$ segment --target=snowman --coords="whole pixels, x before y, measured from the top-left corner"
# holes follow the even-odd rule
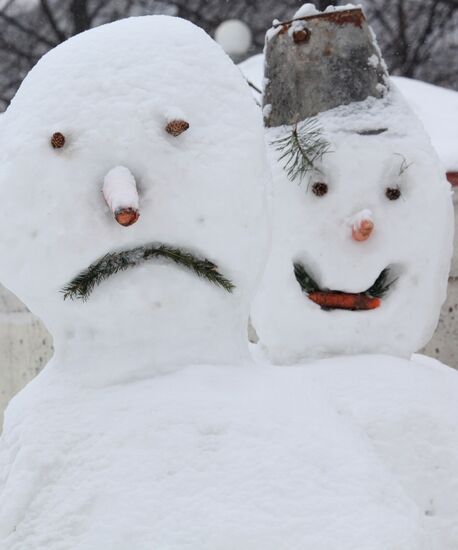
[[[289,367],[285,371],[300,369],[309,382],[325,387],[341,414],[352,418],[364,432],[374,452],[397,481],[421,514],[423,533],[416,547],[434,550],[453,550],[458,547],[458,499],[457,372],[427,357],[414,355],[411,360],[404,359],[429,339],[445,295],[453,229],[450,191],[425,132],[387,77],[382,58],[361,10],[348,5],[320,12],[307,3],[291,22],[275,24],[267,35],[264,110],[273,174],[273,250],[251,314],[261,342],[252,348],[257,356]],[[247,68],[253,74],[259,60],[253,58]],[[354,548],[367,548],[363,542]]]
[[[262,346],[274,363],[296,363],[313,358],[343,354],[380,353],[408,357],[428,342],[436,326],[441,306],[446,296],[447,279],[452,248],[453,218],[450,189],[436,155],[423,128],[390,81],[373,35],[360,9],[350,6],[319,12],[310,4],[306,4],[289,23],[278,23],[267,33],[264,109],[274,182],[273,197],[274,211],[273,248],[263,281],[252,311],[252,318]]]
[[[0,124],[0,185],[3,197],[0,279],[41,317],[53,334],[56,354],[40,375],[13,400],[6,413],[0,448],[0,548],[7,550],[91,550],[100,549],[273,550],[299,548],[354,550],[363,539],[365,550],[418,550],[421,546],[421,515],[377,456],[360,428],[340,411],[326,391],[298,371],[255,366],[248,361],[246,330],[249,302],[267,254],[268,238],[264,187],[268,177],[261,116],[239,71],[205,32],[182,20],[168,17],[144,17],[120,21],[76,36],[47,54],[29,74]]]
[[[2,120],[1,181],[10,191],[4,218],[4,245],[16,259],[3,263],[1,278],[42,319],[54,337],[55,357],[49,368],[71,370],[100,384],[145,376],[186,363],[238,363],[247,359],[245,321],[249,298],[263,264],[267,242],[263,177],[267,179],[256,109],[248,96],[240,106],[241,116],[235,119],[231,107],[246,90],[237,73],[214,44],[199,31],[177,19],[142,19],[128,21],[79,36],[50,52],[28,76]],[[202,84],[202,73],[212,66],[212,73]],[[164,40],[169,32],[178,33],[174,40]],[[244,125],[243,116],[256,122]]]

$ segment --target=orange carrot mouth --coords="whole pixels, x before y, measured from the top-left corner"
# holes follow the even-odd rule
[[[381,305],[383,296],[385,296],[397,279],[391,276],[391,271],[389,267],[384,269],[372,286],[365,291],[360,293],[351,293],[335,290],[321,289],[314,279],[312,278],[301,263],[295,261],[294,266],[294,273],[297,281],[308,298],[324,310],[333,310],[337,309],[351,311],[366,311],[376,309]]]
[[[364,310],[370,310],[378,308],[381,304],[381,299],[376,297],[370,297],[363,293],[356,294],[330,291],[317,291],[308,294],[308,298],[324,309],[340,309],[353,311]]]

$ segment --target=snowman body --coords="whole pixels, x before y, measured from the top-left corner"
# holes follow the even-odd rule
[[[372,98],[324,112],[316,118],[328,148],[301,183],[289,181],[274,142],[285,133],[285,127],[268,130],[274,183],[274,225],[272,254],[251,314],[261,342],[271,360],[277,363],[295,363],[315,357],[345,354],[382,353],[408,357],[428,341],[436,326],[441,306],[445,298],[453,235],[453,214],[450,188],[437,158],[423,129],[396,89],[392,88],[383,100]],[[301,284],[301,274],[312,280],[311,285]]]

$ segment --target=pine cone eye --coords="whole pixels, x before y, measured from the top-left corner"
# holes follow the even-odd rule
[[[62,133],[58,132],[55,132],[52,136],[50,141],[53,148],[55,149],[59,149],[64,147],[65,143],[65,137]]]
[[[183,120],[172,120],[167,124],[165,128],[166,132],[170,134],[175,137],[177,137],[184,132],[189,128],[189,124],[187,121]]]
[[[320,197],[325,195],[328,191],[328,185],[325,183],[321,182],[317,182],[312,185],[312,191],[316,196]]]
[[[387,187],[385,193],[386,197],[390,200],[396,200],[400,198],[401,194],[401,192],[399,188],[391,188]]]

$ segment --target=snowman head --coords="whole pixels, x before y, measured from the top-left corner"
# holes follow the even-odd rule
[[[267,244],[264,199],[266,171],[260,115],[239,72],[223,52],[204,32],[181,18],[152,16],[125,20],[94,29],[70,39],[47,54],[29,74],[0,122],[0,187],[2,194],[0,279],[43,320],[54,336],[57,349],[71,346],[71,340],[109,347],[146,345],[157,350],[156,361],[221,361],[226,347],[245,353],[231,339],[243,342],[249,299],[262,266]],[[226,344],[217,341],[226,333]]]
[[[285,127],[269,130],[274,178],[274,240],[271,258],[253,310],[253,317],[259,337],[274,361],[291,363],[312,357],[351,353],[385,353],[408,356],[427,342],[436,326],[440,308],[445,297],[453,231],[453,218],[450,189],[435,154],[423,129],[396,90],[392,89],[383,100],[372,98],[325,112],[314,121],[327,145],[300,183],[289,181],[275,146],[285,133]]]

